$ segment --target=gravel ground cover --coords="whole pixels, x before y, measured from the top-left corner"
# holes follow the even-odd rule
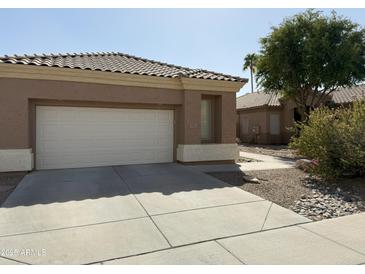
[[[292,210],[302,215],[315,220],[327,219],[329,218],[338,217],[365,211],[365,179],[350,179],[342,180],[332,183],[326,183],[315,177],[307,176],[303,182],[303,184],[310,189],[312,193],[309,195],[303,194],[299,200],[294,203],[291,207]]]
[[[2,204],[15,188],[25,175],[27,173],[19,172],[8,172],[4,173],[0,173],[0,207]]]
[[[281,169],[260,171],[238,172],[210,173],[210,175],[228,183],[280,205],[313,220],[319,220],[332,218],[361,212],[365,210],[365,178],[359,179],[353,179],[339,180],[335,182],[323,182],[318,178],[310,176],[301,170],[292,168],[294,169]],[[259,180],[252,180],[249,178],[255,178]]]
[[[272,156],[288,158],[293,159],[299,159],[303,157],[301,157],[295,153],[295,150],[289,149],[288,146],[284,145],[264,145],[244,144],[240,144],[239,147],[240,151],[244,152],[255,153]]]

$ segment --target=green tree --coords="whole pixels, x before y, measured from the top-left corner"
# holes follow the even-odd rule
[[[253,92],[253,75],[255,72],[256,67],[257,55],[255,54],[247,54],[244,59],[243,71],[244,70],[250,69],[251,81],[251,92]]]
[[[365,32],[364,28],[348,19],[338,15],[334,12],[328,16],[323,15],[322,12],[311,9],[286,19],[277,27],[273,27],[270,34],[260,40],[261,48],[257,63],[257,84],[268,92],[279,92],[286,98],[293,99],[297,105],[299,113],[304,117],[307,107],[316,107],[323,104],[324,99],[339,87],[351,86],[365,79]]]

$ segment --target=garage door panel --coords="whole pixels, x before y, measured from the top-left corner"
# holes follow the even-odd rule
[[[155,120],[149,121],[147,118],[146,120],[137,122],[130,120],[124,122],[120,120],[116,121],[106,121],[98,124],[97,129],[94,124],[99,122],[97,121],[92,121],[82,122],[83,127],[81,133],[87,133],[87,131],[91,131],[98,132],[101,134],[106,134],[111,131],[126,131],[126,128],[135,130],[140,131],[144,130],[146,128],[150,130],[156,128],[156,125],[159,125],[163,127],[169,127],[171,124],[171,122],[160,122]],[[58,131],[61,127],[67,130],[68,129],[72,130],[76,128],[77,130],[81,124],[78,121],[82,120],[79,117],[77,121],[64,122],[64,121],[61,122],[56,120],[49,123],[42,123],[42,130],[45,131],[50,132],[54,131],[58,133]]]
[[[125,137],[118,139],[114,137],[96,137],[91,140],[87,138],[69,138],[50,140],[40,139],[38,148],[37,146],[37,151],[40,152],[44,150],[56,150],[64,148],[79,149],[85,148],[89,150],[101,149],[107,149],[109,148],[113,150],[118,149],[118,147],[125,147],[128,141],[128,145],[133,147],[140,146],[145,148],[151,146],[160,146],[165,147],[168,145],[173,145],[171,141],[166,138],[162,138],[158,139],[151,135],[137,136],[130,135],[130,137]],[[111,143],[114,145],[111,147]]]
[[[141,146],[145,147],[162,145],[160,146],[172,146],[173,144],[172,140],[173,135],[164,136],[169,132],[160,132],[164,134],[148,134],[148,132],[144,132],[135,135],[133,134],[127,134],[118,138],[112,135],[96,136],[92,139],[87,136],[81,136],[78,138],[75,136],[67,136],[63,138],[59,136],[56,136],[52,139],[42,138],[38,139],[39,146],[37,146],[37,151],[41,151],[45,149],[72,148],[81,148],[85,147],[90,150],[98,148],[106,149],[112,145],[109,144],[113,143],[112,150],[117,149],[117,147],[124,147],[128,141],[129,146],[135,147],[136,146]]]
[[[148,140],[148,144],[142,141],[138,143],[135,139],[131,144],[135,147],[140,145],[141,149],[134,148],[130,149],[123,147],[126,145],[122,143],[116,145],[116,147],[112,148],[108,144],[98,145],[98,140],[94,140],[94,143],[90,143],[74,144],[70,142],[66,144],[54,143],[50,143],[42,144],[37,150],[37,154],[42,155],[46,155],[50,153],[54,154],[56,153],[59,155],[69,154],[73,154],[87,153],[92,155],[96,153],[106,153],[110,154],[115,153],[124,153],[136,151],[143,153],[144,151],[151,150],[162,151],[166,149],[166,144],[158,144],[158,141]],[[100,140],[100,142],[105,142],[105,140]]]
[[[169,110],[134,109],[116,109],[65,107],[52,107],[38,106],[36,112],[36,165],[38,169],[79,167],[145,163],[169,162],[173,161],[173,111]]]
[[[55,168],[55,166],[70,166],[74,167],[97,166],[115,165],[132,164],[140,164],[140,152],[134,152],[122,152],[124,157],[120,158],[121,154],[119,153],[100,153],[96,159],[92,154],[88,153],[82,154],[56,154],[52,157],[47,156],[43,156],[39,159],[42,159],[40,163],[45,169],[51,168]],[[169,156],[170,151],[145,151],[144,162],[142,163],[148,163],[165,162],[165,158]]]
[[[168,150],[162,151],[164,150],[158,150],[156,149],[152,150],[148,150],[142,151],[143,150],[137,151],[126,150],[122,151],[106,151],[104,150],[90,152],[91,151],[82,151],[81,154],[69,151],[62,153],[55,151],[49,157],[49,153],[45,154],[40,153],[39,156],[43,159],[50,160],[54,161],[59,159],[60,161],[67,158],[67,161],[74,159],[82,160],[84,162],[102,161],[103,163],[109,159],[115,161],[122,160],[121,155],[128,160],[132,160],[136,161],[140,159],[140,153],[144,153],[144,158],[147,159],[155,157],[161,155],[167,154],[170,152]],[[94,152],[98,152],[97,160]]]
[[[68,126],[42,125],[45,129],[40,131],[39,140],[45,141],[49,140],[54,141],[58,140],[62,141],[67,139],[68,140],[90,140],[90,136],[93,136],[93,139],[116,140],[123,140],[132,138],[146,140],[146,135],[156,138],[168,139],[172,136],[171,132],[171,127],[168,125],[137,125],[139,126],[133,125],[125,124],[124,128],[115,128],[111,127],[109,128],[102,125],[95,128],[95,124],[93,125],[87,125],[83,126],[83,129],[80,129],[80,125]],[[77,135],[75,135],[75,131],[79,131]],[[61,130],[62,136],[60,133]]]

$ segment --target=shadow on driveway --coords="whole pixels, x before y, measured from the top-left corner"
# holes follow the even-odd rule
[[[3,208],[8,208],[20,206],[30,206],[40,204],[62,203],[72,201],[78,201],[90,199],[107,198],[118,196],[125,196],[131,194],[136,194],[158,192],[164,195],[169,195],[179,192],[188,192],[198,190],[233,187],[232,186],[201,172],[189,167],[174,163],[167,163],[165,164],[153,164],[131,165],[108,167],[83,168],[52,170],[36,171],[26,175],[14,191],[2,205]]]

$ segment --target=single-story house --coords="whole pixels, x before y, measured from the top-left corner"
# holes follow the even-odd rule
[[[237,98],[236,109],[237,107],[237,136],[241,142],[247,143],[268,144],[286,144],[290,141],[291,134],[288,128],[293,127],[294,121],[301,120],[297,110],[296,105],[290,100],[283,101],[278,94],[259,92],[245,94]],[[347,88],[339,88],[333,92],[327,102],[328,104],[339,105],[347,105],[354,101],[365,97],[365,84]]]
[[[222,162],[234,162],[238,156],[238,149],[235,141],[236,135],[236,94],[247,81],[246,79],[200,69],[193,69],[168,64],[119,53],[88,53],[84,54],[73,54],[8,56],[0,57],[0,171],[14,171],[38,169],[53,169],[113,165],[170,162],[176,161],[184,163],[217,161]]]

